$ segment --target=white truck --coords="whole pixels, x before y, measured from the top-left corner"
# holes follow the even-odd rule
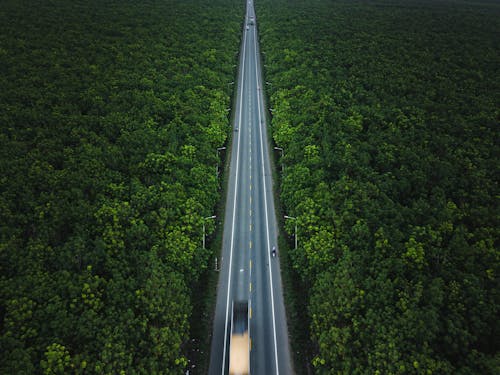
[[[232,307],[231,324],[230,354],[229,357],[229,375],[250,375],[250,352],[251,348],[250,337],[250,325],[249,306],[248,301],[233,301]]]

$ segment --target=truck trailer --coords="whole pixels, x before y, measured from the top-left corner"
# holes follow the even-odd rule
[[[250,375],[250,337],[249,306],[248,301],[233,301],[232,307],[231,324],[230,354],[229,357],[229,375]]]

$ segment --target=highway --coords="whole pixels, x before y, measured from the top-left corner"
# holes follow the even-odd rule
[[[277,245],[277,228],[272,189],[272,183],[262,87],[263,87],[256,25],[258,20],[255,16],[252,0],[247,3],[241,48],[235,105],[234,127],[224,224],[222,256],[213,326],[209,375],[228,374],[231,315],[232,302],[238,300],[248,300],[250,305],[250,337],[251,341],[250,364],[251,373],[255,375],[293,374],[279,264],[279,249],[276,259],[271,256],[271,247]]]

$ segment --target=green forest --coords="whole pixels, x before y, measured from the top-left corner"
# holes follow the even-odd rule
[[[296,370],[321,374],[500,374],[499,129],[500,112],[500,2],[488,0],[255,0],[271,123],[272,144],[284,150],[278,160],[278,192],[284,214],[297,218],[284,223],[290,245],[285,255],[301,301],[287,314],[306,318],[298,323],[306,338],[297,357]],[[236,73],[245,1],[209,0],[3,0],[0,6],[0,374],[184,374],[188,365],[188,349],[197,288],[218,250],[202,247],[202,225],[212,234],[216,221],[203,219],[214,214],[221,195],[219,147],[227,146],[231,132],[228,113]],[[298,249],[293,246],[295,222],[298,230]]]
[[[230,134],[228,111],[230,100],[228,83],[234,80],[245,4],[224,0],[138,0],[52,0],[30,1],[3,0],[0,9],[0,374],[183,374],[188,364],[186,353],[193,303],[193,286],[213,261],[212,250],[202,250],[202,218],[212,215],[219,199],[220,182],[216,177],[217,148],[225,145]],[[214,220],[206,222],[208,234],[214,231]]]
[[[290,240],[289,260],[297,277],[308,324],[310,350],[301,353],[316,374],[500,374],[500,296],[499,209],[498,205],[500,76],[500,3],[492,1],[420,0],[327,1],[262,0],[255,3],[272,118],[271,133],[276,146],[284,149],[279,161],[284,167],[279,187],[284,213],[297,218],[298,250]],[[294,235],[294,220],[285,221],[288,235]]]

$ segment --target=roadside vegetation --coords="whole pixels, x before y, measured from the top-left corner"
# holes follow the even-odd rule
[[[284,171],[280,187],[280,199],[286,214],[298,219],[298,250],[289,250],[289,262],[298,279],[296,294],[303,296],[309,332],[309,350],[303,350],[301,358],[318,374],[491,374],[500,373],[500,324],[498,319],[500,299],[499,207],[498,203],[500,78],[499,55],[500,6],[498,2],[404,0],[344,1],[315,0],[307,1],[263,0],[255,3],[272,117],[271,133],[276,146],[284,149]],[[286,220],[287,233],[294,235],[294,220]],[[291,322],[303,328],[303,320]],[[303,316],[293,311],[289,316]]]
[[[234,79],[244,5],[227,0],[105,1],[23,1],[5,0],[0,11],[0,374],[183,374],[189,365],[186,354],[193,302],[206,269],[214,264],[212,250],[202,250],[202,218],[213,215],[219,199],[219,183],[214,172],[218,161],[216,149],[225,144],[229,133],[228,108],[230,101],[227,83]],[[207,220],[207,234],[214,230],[214,220]]]

